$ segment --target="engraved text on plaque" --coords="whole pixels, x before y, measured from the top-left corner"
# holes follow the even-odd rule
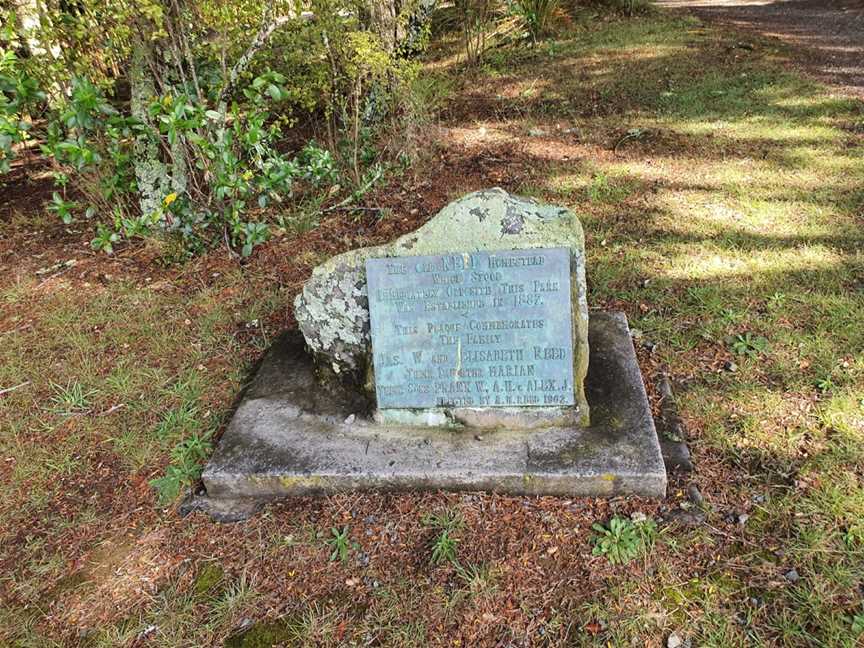
[[[574,404],[569,250],[562,248],[454,253],[445,255],[370,259],[366,261],[376,393],[379,408],[492,407],[560,407]]]

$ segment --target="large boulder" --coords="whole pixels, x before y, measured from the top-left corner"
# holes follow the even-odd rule
[[[588,314],[586,297],[584,233],[577,217],[569,210],[513,195],[498,187],[469,194],[449,204],[418,230],[403,236],[389,244],[353,250],[334,257],[316,268],[295,301],[295,317],[310,349],[321,367],[326,367],[343,380],[355,381],[360,385],[371,386],[371,340],[365,264],[366,258],[431,255],[469,251],[564,247],[571,251],[571,278],[573,325],[574,377],[576,404],[581,412],[588,413],[584,392],[584,381],[588,365]]]

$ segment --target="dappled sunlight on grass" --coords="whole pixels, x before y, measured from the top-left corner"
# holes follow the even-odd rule
[[[691,629],[695,645],[854,644],[849,618],[860,606],[860,569],[864,544],[864,230],[864,107],[776,67],[770,45],[739,49],[737,35],[653,13],[623,20],[585,9],[557,40],[491,50],[477,69],[463,66],[451,37],[424,70],[425,94],[435,106],[427,161],[414,171],[423,185],[392,184],[406,202],[376,219],[352,221],[316,238],[272,242],[255,252],[286,256],[290,272],[269,274],[252,258],[242,266],[209,258],[139,276],[84,278],[78,268],[10,277],[0,290],[0,387],[23,385],[0,398],[0,455],[5,499],[0,505],[0,558],[26,533],[6,579],[26,609],[49,608],[60,623],[99,618],[93,645],[137,645],[154,626],[165,645],[215,645],[251,618],[278,615],[303,636],[336,646],[336,631],[382,641],[375,623],[394,626],[392,645],[418,645],[459,631],[517,620],[524,634],[495,636],[495,641],[530,644],[542,631],[612,645],[655,643],[672,630]],[[589,526],[580,527],[568,516],[591,503],[561,499],[548,511],[542,501],[470,496],[446,501],[481,509],[466,527],[460,549],[481,556],[500,583],[471,585],[426,564],[424,531],[400,528],[448,496],[339,497],[269,510],[247,526],[223,527],[173,516],[156,507],[150,480],[163,474],[179,441],[219,434],[254,361],[286,324],[298,278],[336,250],[361,243],[396,222],[412,228],[424,214],[408,218],[410,194],[453,197],[491,183],[572,208],[586,228],[590,306],[627,312],[647,376],[659,370],[670,374],[695,460],[708,523],[687,527],[665,526],[645,564],[614,570],[565,538],[584,543]],[[368,519],[368,535],[354,534],[370,565],[327,563],[330,526]],[[541,595],[509,580],[517,563],[542,580]],[[676,479],[663,510],[685,509],[687,480]],[[204,562],[220,573],[211,591],[196,589]],[[174,552],[188,551],[182,567],[162,559],[162,533]],[[3,226],[3,235],[38,226],[17,214]],[[94,539],[117,538],[117,552],[94,550]],[[84,577],[65,590],[72,564]],[[793,566],[801,573],[797,585],[782,576]],[[0,624],[19,623],[0,609]],[[237,573],[222,575],[222,561]],[[539,609],[551,610],[541,625]]]
[[[681,245],[688,251],[670,260],[670,269],[664,274],[671,279],[713,279],[729,281],[739,285],[752,281],[769,282],[772,274],[781,275],[788,272],[816,272],[828,270],[842,262],[842,256],[824,247],[804,245],[786,250],[771,250],[755,253],[751,251],[744,254],[718,254],[709,250],[693,251],[693,244]]]

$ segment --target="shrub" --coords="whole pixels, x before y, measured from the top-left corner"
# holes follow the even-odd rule
[[[560,0],[517,0],[515,7],[515,12],[523,18],[532,38],[535,42],[549,31],[553,19],[560,6]]]
[[[111,253],[120,240],[161,230],[180,238],[190,253],[222,241],[238,255],[247,256],[269,236],[269,222],[310,195],[330,196],[332,187],[347,188],[353,200],[374,184],[383,172],[375,148],[375,130],[394,109],[417,70],[362,12],[350,11],[328,0],[312,0],[309,12],[300,13],[293,3],[203,4],[146,0],[134,11],[115,0],[93,0],[72,15],[57,6],[40,15],[34,27],[7,29],[0,36],[3,57],[0,66],[0,171],[8,171],[14,145],[25,138],[32,122],[26,112],[46,95],[38,87],[59,89],[51,93],[42,149],[53,161],[57,189],[49,206],[66,224],[77,218],[95,219],[93,248]],[[300,114],[315,112],[327,122],[327,148],[310,141],[295,154],[284,150],[285,131],[295,125]],[[23,43],[42,43],[26,61],[19,61],[12,52]],[[59,59],[48,51],[62,44]]]

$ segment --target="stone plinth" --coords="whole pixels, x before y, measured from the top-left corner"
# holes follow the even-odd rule
[[[665,497],[666,473],[653,420],[624,314],[592,313],[589,328],[590,362],[585,387],[593,418],[589,427],[565,426],[536,429],[506,429],[484,430],[408,427],[374,422],[367,401],[348,387],[333,386],[326,392],[316,382],[313,364],[298,333],[287,334],[276,342],[260,367],[202,476],[209,497],[218,499],[273,498],[358,490],[400,490],[407,489],[484,490],[517,494],[552,494],[570,496],[609,496],[627,493],[655,497]]]

